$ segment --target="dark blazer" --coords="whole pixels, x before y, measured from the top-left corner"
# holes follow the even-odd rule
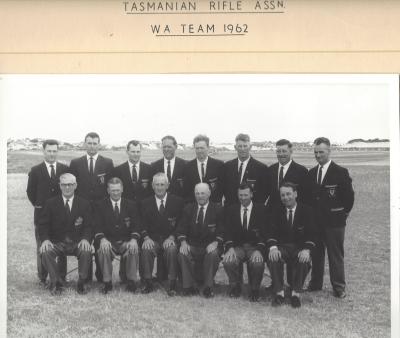
[[[64,173],[68,172],[69,170],[68,166],[67,166],[58,162],[57,161],[55,170],[56,174],[56,179],[51,179],[46,166],[44,160],[43,162],[31,168],[31,169],[28,175],[28,179],[27,188],[26,192],[29,200],[35,208],[34,215],[34,223],[37,224],[43,207],[46,200],[52,197],[54,197],[61,193],[59,185],[59,177]]]
[[[209,184],[211,190],[211,194],[210,201],[217,203],[221,203],[223,194],[223,167],[224,163],[222,161],[209,157],[208,156],[207,165],[205,171],[205,183]],[[184,196],[185,202],[189,202],[191,203],[195,202],[194,191],[195,185],[201,182],[198,171],[197,164],[197,159],[189,161],[186,165],[184,173]]]
[[[171,181],[168,190],[168,192],[173,194],[177,196],[183,197],[183,184],[184,170],[186,163],[186,161],[178,157],[175,157],[175,162],[174,169],[172,173]],[[152,170],[152,176],[160,172],[164,172],[164,158],[156,161],[151,164]]]
[[[117,177],[121,179],[123,183],[123,192],[122,197],[132,200],[138,203],[145,198],[150,196],[153,194],[152,185],[152,170],[150,165],[140,161],[139,171],[139,175],[137,183],[133,183],[128,161],[127,161],[114,168],[113,172],[113,176]]]
[[[140,238],[141,222],[136,204],[132,201],[121,197],[120,212],[118,219],[114,216],[114,207],[108,197],[103,200],[96,203],[95,206],[95,237],[96,243],[104,237],[111,241],[127,241],[133,238],[138,240]]]
[[[60,194],[55,197],[48,199],[45,203],[44,209],[39,220],[39,237],[42,242],[45,240],[49,240],[53,242],[61,242],[69,239],[75,242],[85,239],[90,242],[92,237],[92,212],[90,202],[83,198],[82,198],[75,194],[73,201],[70,218],[64,208],[64,201],[61,194]]]
[[[177,229],[177,237],[180,242],[186,240],[189,245],[204,247],[213,242],[214,241],[218,241],[222,246],[223,240],[223,211],[222,207],[212,202],[209,202],[204,219],[203,227],[201,227],[196,223],[198,207],[197,203],[188,204],[184,208],[182,216]]]
[[[246,243],[250,244],[254,246],[263,253],[266,247],[263,236],[265,232],[266,222],[266,207],[262,204],[253,204],[250,218],[248,218],[248,229],[244,229],[242,225],[240,210],[241,210],[241,204],[239,203],[226,207],[225,212],[224,230],[225,238],[225,249],[227,250],[233,247],[241,246]]]
[[[181,197],[168,193],[165,205],[165,212],[162,216],[158,210],[155,196],[151,196],[145,199],[141,203],[141,210],[143,223],[142,238],[148,236],[152,239],[160,243],[162,242],[171,235],[175,236],[177,226],[181,218],[183,207],[183,200]]]
[[[346,224],[347,215],[352,209],[354,202],[354,191],[352,185],[352,180],[349,175],[348,170],[338,165],[332,161],[322,182],[321,186],[317,184],[317,178],[318,166],[312,168],[309,172],[308,177],[311,190],[311,197],[310,204],[314,209],[317,224],[333,227],[344,227]]]
[[[96,162],[95,161],[94,175],[90,175],[86,153],[84,156],[71,160],[70,167],[71,173],[75,175],[77,180],[77,187],[76,194],[89,200],[90,201],[97,201],[107,197],[107,182],[111,175],[113,167],[113,160],[99,155]]]
[[[253,186],[254,193],[253,198],[253,203],[265,203],[269,195],[269,189],[270,191],[268,180],[269,173],[267,165],[264,164],[252,157],[250,158],[245,171],[242,182],[246,182]],[[236,203],[239,203],[238,196],[239,179],[238,168],[238,159],[236,158],[224,163],[224,188],[225,204],[228,205]]]
[[[312,208],[304,204],[298,203],[297,204],[296,210],[294,215],[292,228],[289,224],[287,220],[286,208],[282,205],[275,208],[272,212],[270,220],[267,224],[266,239],[266,243],[268,248],[275,245],[290,244],[295,244],[298,249],[313,249],[315,246],[316,228],[315,226]]]
[[[293,183],[297,185],[297,195],[298,193],[297,201],[304,203],[309,200],[309,194],[310,196],[307,175],[308,177],[308,172],[307,168],[299,164],[294,161],[292,161],[284,177],[283,181]],[[282,205],[281,202],[280,195],[278,187],[279,163],[275,163],[269,167],[269,185],[271,189],[270,197],[268,203],[268,207],[273,208]]]

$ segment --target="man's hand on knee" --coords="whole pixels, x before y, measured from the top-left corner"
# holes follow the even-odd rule
[[[49,251],[54,248],[54,246],[50,240],[45,240],[41,245],[40,249],[39,250],[41,254],[42,254]]]

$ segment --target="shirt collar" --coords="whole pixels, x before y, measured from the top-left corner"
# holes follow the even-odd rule
[[[244,208],[247,208],[247,210],[249,213],[252,209],[253,205],[252,200],[249,205],[246,207],[245,207],[241,204],[241,210],[243,213],[244,209]]]
[[[134,165],[131,161],[128,160],[129,167],[132,168]],[[140,160],[135,164],[137,169],[139,168],[140,164]]]
[[[87,154],[86,153],[87,161],[90,161],[90,157],[92,157],[94,161],[97,161],[97,159],[99,155],[99,153],[94,154],[96,155],[91,156]]]
[[[175,161],[175,157],[176,159],[175,155],[172,159],[168,160],[168,158],[167,160],[164,156],[164,162],[167,166],[168,162],[169,161],[171,162],[169,163],[173,164]]]
[[[69,198],[68,199],[70,204],[72,205],[74,199],[74,195],[73,195]],[[67,198],[62,195],[64,203],[65,205]]]
[[[278,162],[279,164],[279,170],[282,166],[285,170],[286,169],[289,167],[293,160],[292,159],[284,165],[282,165],[282,164]]]
[[[204,212],[207,208],[209,204],[209,202],[206,203],[206,204],[202,206],[200,205],[198,203],[197,207],[198,205],[198,210],[202,207],[203,207]]]
[[[201,162],[196,158],[198,166],[201,166],[201,163],[204,163],[205,167],[207,165],[208,157],[208,155],[205,160],[202,162]]]
[[[290,209],[286,207],[286,211],[288,214],[289,210],[292,210],[294,215],[295,212],[297,207],[297,202],[294,207],[291,209]]]
[[[249,158],[242,162],[242,161],[238,158],[238,165],[239,167],[241,163],[243,163],[243,165],[247,165],[251,157],[250,155]]]
[[[333,160],[329,160],[328,162],[323,165],[323,170],[326,171],[329,167],[332,161]],[[320,163],[319,166],[321,166]]]
[[[117,201],[112,200],[111,196],[110,199],[110,200],[113,207],[115,207],[115,203],[117,203],[119,208],[120,208],[121,202],[121,198]]]
[[[155,196],[157,203],[161,203],[161,200],[163,200],[164,205],[165,205],[167,198],[168,193],[167,192],[163,199],[158,198],[155,194]]]

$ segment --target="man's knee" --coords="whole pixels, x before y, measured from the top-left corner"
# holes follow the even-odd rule
[[[264,261],[260,262],[249,261],[249,266],[253,269],[258,269],[263,270],[264,268]]]
[[[164,249],[164,252],[166,256],[176,256],[178,252],[177,247],[174,245],[170,246],[168,248]]]

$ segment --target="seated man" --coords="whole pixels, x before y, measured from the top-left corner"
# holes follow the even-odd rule
[[[152,185],[155,195],[147,198],[142,201],[142,211],[143,227],[142,236],[144,239],[142,246],[141,257],[142,273],[146,283],[141,293],[148,293],[153,291],[153,286],[151,281],[154,264],[154,260],[157,256],[165,261],[157,261],[157,271],[164,264],[168,273],[168,279],[169,283],[168,292],[169,297],[176,295],[177,261],[177,247],[175,241],[175,232],[177,223],[180,219],[183,207],[183,199],[179,197],[167,192],[169,185],[167,175],[163,173],[157,173],[153,178]],[[162,259],[160,254],[162,252]]]
[[[77,291],[80,295],[85,293],[85,282],[87,278],[90,265],[92,259],[90,242],[92,237],[92,231],[91,226],[92,222],[90,202],[74,194],[77,185],[75,176],[69,173],[65,173],[60,176],[60,184],[61,194],[46,201],[44,209],[39,222],[39,235],[41,242],[40,252],[43,265],[49,273],[51,282],[50,291],[52,295],[59,295],[62,291],[62,281],[58,267],[55,258],[70,255],[75,255],[78,259],[78,267],[79,279],[77,285]]]
[[[251,288],[250,295],[250,300],[255,302],[259,300],[259,292],[264,270],[264,261],[262,253],[264,253],[266,247],[262,239],[262,232],[265,225],[265,206],[261,204],[253,204],[252,200],[253,194],[252,187],[247,183],[242,183],[238,189],[238,196],[240,203],[227,207],[225,214],[225,225],[224,229],[225,237],[225,246],[226,252],[223,261],[224,268],[229,278],[229,282],[231,289],[229,293],[230,297],[239,297],[241,293],[241,287],[243,267],[243,263],[247,261],[248,267],[248,272],[249,284]]]
[[[99,264],[102,272],[104,285],[102,289],[102,293],[106,294],[112,290],[112,260],[117,255],[125,258],[121,260],[121,264],[125,264],[125,268],[127,279],[127,291],[132,292],[136,292],[136,287],[138,268],[139,264],[138,241],[140,237],[140,223],[138,211],[134,202],[121,197],[123,190],[123,186],[122,181],[118,178],[114,177],[109,180],[107,186],[107,190],[110,197],[98,202],[95,207],[95,245],[98,249],[97,252]]]
[[[207,183],[198,183],[195,187],[195,196],[196,202],[185,206],[182,217],[179,223],[177,231],[177,237],[181,244],[178,256],[178,261],[182,269],[183,289],[183,295],[190,295],[197,294],[198,290],[195,287],[195,276],[194,278],[195,265],[201,266],[202,274],[204,281],[204,287],[203,294],[207,299],[214,296],[212,289],[215,275],[218,269],[222,250],[223,236],[222,238],[223,224],[223,211],[221,207],[214,203],[209,201],[211,190]]]
[[[268,263],[271,274],[273,289],[275,295],[272,305],[277,306],[283,304],[284,300],[283,277],[283,267],[284,263],[289,263],[292,268],[290,285],[292,289],[291,296],[291,305],[296,308],[301,306],[299,293],[302,289],[305,278],[309,271],[311,259],[310,252],[315,246],[315,228],[312,211],[308,206],[296,202],[297,194],[296,187],[293,183],[285,182],[280,186],[280,195],[283,206],[278,206],[272,210],[271,220],[268,224],[267,229],[267,245],[269,249]]]

